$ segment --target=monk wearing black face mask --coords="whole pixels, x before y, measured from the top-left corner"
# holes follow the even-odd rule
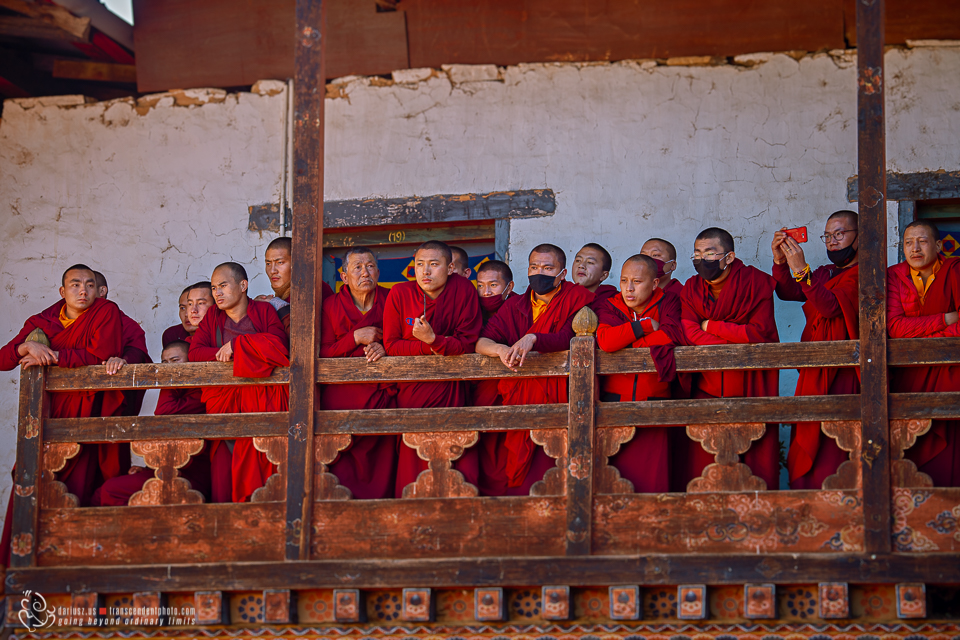
[[[698,274],[686,281],[681,296],[683,329],[689,345],[743,344],[779,342],[774,314],[773,293],[777,282],[772,277],[736,258],[733,238],[726,230],[709,227],[697,236],[694,247],[693,265]],[[774,370],[698,372],[693,378],[692,398],[764,397],[778,395],[778,371]],[[766,433],[741,457],[756,476],[765,481],[769,490],[778,489],[779,457],[778,429],[776,425],[767,425]],[[687,438],[682,430],[673,430],[679,435],[674,450],[678,452],[672,470],[674,490],[683,490],[689,480],[700,476],[705,466],[714,462],[714,458],[697,443]]]
[[[856,212],[841,209],[828,218],[822,238],[826,245],[828,259],[833,263],[812,271],[799,244],[782,229],[775,234],[772,244],[774,262],[773,275],[777,282],[776,293],[781,300],[804,302],[803,308],[806,324],[801,337],[801,341],[858,340],[859,319],[858,236],[858,216]],[[842,462],[848,459],[848,453],[840,449],[834,440],[821,434],[820,422],[795,424],[787,458],[791,489],[821,489],[823,480],[834,473]],[[796,395],[858,394],[860,390],[859,369],[852,368],[800,369]]]

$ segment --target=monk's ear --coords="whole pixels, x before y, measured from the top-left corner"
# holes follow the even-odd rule
[[[514,281],[510,281],[507,285],[504,290],[504,297],[508,296],[514,289],[515,285]]]
[[[465,276],[468,280],[472,274],[472,269],[468,267],[464,269],[464,278]]]
[[[240,287],[241,293],[246,293],[248,289],[248,281],[246,280],[241,280],[240,283]]]
[[[937,254],[941,253],[942,249],[942,240],[937,240],[936,245]]]
[[[660,282],[660,278],[654,278],[653,280],[653,284],[654,288],[657,288],[658,287]]]
[[[602,273],[601,282],[607,280],[610,274],[610,272],[609,271],[605,271],[603,272]]]
[[[340,273],[340,277],[343,282],[346,283],[347,281],[346,271],[344,270],[343,269]]]
[[[65,292],[66,290],[64,286],[60,286],[58,292],[59,290],[59,293],[60,297],[65,299]]]
[[[734,251],[730,251],[727,255],[725,259],[726,264],[732,264],[732,263],[736,258],[735,253]]]

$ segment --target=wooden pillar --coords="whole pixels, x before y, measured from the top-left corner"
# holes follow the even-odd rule
[[[286,502],[286,535],[285,556],[288,560],[307,559],[309,555],[313,494],[314,418],[318,399],[316,389],[321,293],[323,211],[324,111],[325,85],[324,59],[326,2],[319,0],[297,0],[293,127],[294,131],[293,163],[294,171],[292,212],[293,222],[292,252],[290,392]]]
[[[884,96],[884,0],[856,0],[858,72],[858,160],[860,275],[860,334],[862,385],[861,397],[863,494],[865,535],[865,551],[869,553],[889,553],[891,548],[890,457],[889,453],[887,343],[885,304],[886,295],[887,239]]]
[[[43,424],[49,413],[49,397],[45,390],[46,376],[46,367],[31,367],[27,369],[21,369],[16,467],[16,472],[13,496],[13,519],[11,533],[11,550],[10,567],[15,568],[36,566],[37,537],[43,458]]]
[[[594,446],[595,421],[597,396],[596,347],[594,336],[598,326],[597,315],[587,307],[583,307],[574,318],[573,327],[577,335],[570,342],[569,406],[568,413],[568,448],[566,478],[567,518],[566,555],[589,555],[591,550]]]

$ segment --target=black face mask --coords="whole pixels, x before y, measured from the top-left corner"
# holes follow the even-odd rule
[[[537,274],[528,276],[531,289],[538,295],[544,295],[555,289],[557,285],[555,283],[557,276],[552,276],[541,274]]]
[[[845,267],[853,260],[857,253],[857,250],[851,245],[849,246],[835,251],[827,250],[827,254],[828,258],[832,263],[841,268]]]
[[[710,261],[701,259],[699,263],[694,262],[694,268],[700,277],[709,282],[715,281],[722,274],[724,270],[721,266],[725,258],[725,257],[719,259]]]

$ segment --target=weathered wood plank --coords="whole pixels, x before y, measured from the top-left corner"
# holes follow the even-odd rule
[[[288,427],[287,412],[271,413],[225,414],[200,415],[109,417],[99,417],[64,419],[48,419],[44,424],[44,439],[48,442],[89,442],[154,440],[171,440],[189,438],[236,438],[262,436],[287,436]]]
[[[890,172],[886,173],[887,200],[930,200],[952,198],[960,198],[960,171],[935,171],[915,173],[896,173]],[[857,202],[860,193],[858,175],[847,179],[847,196],[849,202]]]
[[[85,37],[79,37],[55,24],[39,18],[15,16],[0,16],[0,36],[7,38],[30,39],[57,41],[72,43],[89,43],[89,34]]]
[[[588,307],[579,312],[573,323],[579,335],[571,340],[570,351],[571,373],[569,380],[568,445],[568,463],[565,471],[566,493],[566,522],[565,543],[567,555],[589,555],[591,548],[591,533],[593,486],[593,453],[597,395],[596,356],[595,340],[593,335],[582,335],[578,325],[589,321],[593,332],[597,328],[597,317]],[[587,321],[580,317],[582,313],[591,316]]]
[[[20,370],[19,409],[16,455],[16,471],[12,497],[13,502],[10,567],[22,567],[37,566],[37,552],[39,505],[43,467],[44,440],[43,425],[49,414],[49,398],[44,389],[47,372],[51,367],[32,367]]]
[[[54,63],[52,75],[57,78],[132,84],[136,84],[136,66],[134,65],[86,61],[57,59]]]
[[[407,560],[362,559],[273,562],[172,564],[155,566],[31,568],[11,569],[6,576],[7,591],[14,594],[28,589],[50,593],[63,592],[67,584],[71,591],[128,593],[159,585],[169,591],[209,590],[213,584],[220,590],[240,591],[270,588],[309,589],[334,588],[397,588],[413,584],[435,587],[504,586],[563,583],[581,585],[627,584],[666,585],[699,583],[714,584],[741,584],[749,582],[788,584],[845,581],[850,583],[891,584],[900,582],[953,583],[960,572],[960,557],[954,554],[767,554],[754,552],[747,554],[636,555],[584,557],[580,556],[471,558],[466,557]]]
[[[837,341],[835,342],[722,345],[691,347],[677,347],[674,352],[678,371],[709,371],[727,369],[776,369],[859,366],[859,345],[857,341]],[[598,373],[605,374],[656,372],[648,349],[624,349],[615,353],[598,353]]]
[[[507,369],[498,358],[492,358],[475,354],[437,358],[430,356],[402,357],[385,357],[374,363],[357,362],[355,358],[325,358],[318,361],[318,382],[324,383],[337,382],[367,382],[412,380],[425,381],[556,376],[568,376],[568,351],[546,354],[532,353],[528,355],[521,370],[515,373]]]
[[[493,221],[483,223],[446,226],[437,226],[432,224],[427,226],[404,226],[368,228],[329,231],[325,229],[324,238],[324,249],[343,248],[356,246],[391,245],[417,245],[430,240],[440,240],[450,244],[482,240],[493,240],[495,236],[495,226]]]
[[[565,429],[567,425],[567,404],[540,405],[500,407],[476,407],[409,409],[387,409],[356,411],[322,411],[318,413],[316,434],[394,434],[439,431],[494,431],[540,429]]]
[[[384,225],[446,222],[466,220],[491,220],[501,218],[532,218],[548,216],[555,212],[556,204],[554,192],[549,189],[535,189],[477,194],[449,194],[386,199],[377,198],[354,200],[332,201],[325,203],[323,225],[328,228],[377,226]]]
[[[916,419],[920,418],[941,419],[960,419],[960,392],[944,392],[940,393],[889,394],[889,419]]]
[[[960,537],[957,536],[956,511],[960,503],[960,488],[893,488],[893,498],[894,526],[892,533],[895,552],[933,552],[948,553],[956,557],[960,552]]]
[[[719,424],[745,422],[777,422],[853,420],[859,419],[860,410],[859,397],[855,395],[832,396],[750,398],[604,403],[598,404],[597,417],[597,427],[651,426],[701,424]]]
[[[160,560],[169,563],[244,562],[269,560],[283,561],[284,503],[249,503],[244,504],[217,504],[110,507],[91,509],[56,509],[42,512],[40,519],[40,546],[38,550],[38,565],[43,566],[131,565]],[[147,589],[147,582],[130,591]]]
[[[560,496],[536,498],[405,499],[401,502],[378,500],[324,501],[315,504],[313,525],[316,531],[311,544],[311,559],[383,558],[439,558],[561,555],[564,548],[562,535],[565,525],[565,500]]]
[[[751,552],[776,553],[791,552],[850,553],[863,551],[862,506],[856,491],[792,491],[788,492],[693,494],[653,494],[597,495],[594,504],[593,550],[596,555],[619,555],[661,553],[746,553]]]
[[[310,526],[313,502],[314,422],[319,399],[316,384],[321,308],[320,284],[323,249],[324,134],[325,73],[327,40],[326,23],[328,0],[296,0],[293,144],[293,164],[295,175],[293,186],[292,215],[297,232],[292,238],[291,324],[289,426],[286,473],[285,556],[287,560],[303,560],[309,557]]]
[[[92,389],[110,389],[115,390],[136,389],[185,388],[204,386],[236,386],[289,384],[289,368],[277,368],[272,376],[265,378],[247,378],[233,377],[233,363],[206,362],[202,363],[168,364],[156,363],[148,364],[126,365],[116,375],[108,375],[103,366],[95,366],[72,368],[51,368],[46,384],[48,391],[68,391]]]
[[[960,359],[960,342],[955,338],[919,338],[915,339],[909,339],[887,340],[888,366],[918,366],[959,363]]]
[[[858,183],[860,262],[859,319],[861,354],[862,487],[866,552],[887,553],[890,549],[890,456],[888,442],[888,380],[886,314],[887,241],[886,186],[886,151],[884,97],[885,0],[858,2],[856,12],[858,93]]]

